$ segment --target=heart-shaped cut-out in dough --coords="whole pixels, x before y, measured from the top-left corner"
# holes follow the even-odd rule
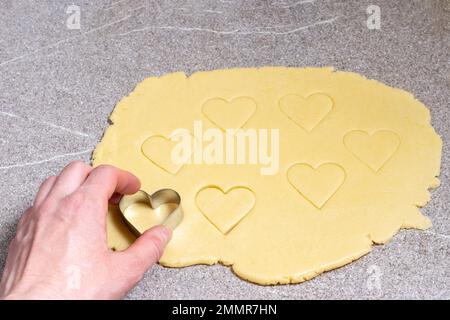
[[[253,192],[249,189],[245,187],[234,187],[225,192],[221,188],[214,186],[202,188],[197,194],[196,199],[197,206],[210,223],[212,223],[222,234],[227,235],[251,210],[255,204],[255,197]]]
[[[333,100],[328,95],[321,93],[316,93],[305,98],[299,95],[293,94],[286,95],[280,99],[279,104],[280,109],[286,116],[308,132],[313,130],[331,111],[333,107]]]
[[[161,224],[173,230],[180,224],[183,218],[183,211],[181,207],[181,199],[179,195],[175,190],[169,189],[161,189],[150,195],[144,191],[140,190],[134,194],[123,196],[119,203],[119,208],[122,214],[123,219],[134,235],[139,236],[147,230],[154,226]]]
[[[344,182],[346,175],[345,171],[341,166],[334,163],[325,163],[315,168],[309,164],[303,163],[293,164],[288,170],[287,177],[291,185],[305,198],[317,208],[322,208],[325,204],[337,191]]]
[[[362,130],[356,130],[347,133],[344,137],[344,144],[348,150],[352,153],[372,170],[377,173],[393,156],[399,147],[400,143],[400,139],[396,133],[388,130],[381,130],[377,131],[372,134]]]
[[[144,156],[159,167],[169,173],[174,174],[178,173],[178,172],[184,164],[177,161],[172,157],[172,152],[177,144],[180,143],[176,139],[176,135],[183,135],[191,133],[180,130],[168,138],[162,135],[155,135],[151,136],[145,140],[141,147],[141,151]]]
[[[248,121],[255,112],[257,108],[255,100],[249,97],[244,96],[238,97],[228,101],[222,98],[216,98],[210,99],[203,104],[202,111],[203,113],[210,121],[223,130],[230,129],[240,129]]]

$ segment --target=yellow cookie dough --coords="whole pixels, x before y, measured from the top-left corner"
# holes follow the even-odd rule
[[[297,68],[267,67],[256,69],[234,69],[195,73],[189,77],[180,72],[143,80],[131,94],[120,101],[111,116],[112,123],[94,152],[93,165],[111,164],[132,172],[140,178],[143,190],[151,193],[162,188],[172,188],[181,195],[184,219],[177,229],[160,262],[164,266],[176,267],[220,263],[231,266],[234,272],[242,278],[260,284],[274,284],[297,283],[346,264],[369,252],[373,244],[385,243],[401,228],[425,229],[432,225],[418,210],[430,200],[428,189],[438,186],[442,142],[430,124],[430,116],[427,108],[409,93],[363,77],[355,73],[337,72],[330,68]],[[186,128],[194,135],[194,121],[201,122],[203,129],[217,128],[222,131],[230,128],[279,130],[279,166],[276,174],[263,174],[259,163],[201,164],[196,163],[176,164],[171,161],[174,131]],[[108,239],[110,247],[120,250],[127,248],[134,239],[121,220],[117,208],[111,206],[108,218]],[[136,223],[152,225],[145,208],[136,208]]]

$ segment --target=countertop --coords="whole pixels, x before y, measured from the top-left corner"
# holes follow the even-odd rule
[[[368,77],[411,92],[430,109],[433,125],[444,141],[441,174],[441,186],[432,193],[432,201],[421,211],[432,219],[433,227],[426,231],[402,230],[388,244],[374,247],[371,253],[345,267],[323,274],[302,284],[278,286],[260,286],[240,280],[226,266],[197,266],[180,269],[172,269],[156,266],[148,272],[141,283],[128,294],[128,299],[241,299],[312,299],[323,298],[374,299],[381,298],[450,299],[450,216],[449,212],[450,136],[449,102],[450,94],[450,5],[449,1],[414,0],[338,1],[267,0],[263,1],[225,0],[204,1],[110,0],[3,0],[0,9],[0,169],[2,202],[0,206],[0,268],[3,268],[8,244],[12,238],[20,215],[31,203],[39,185],[49,175],[57,174],[67,162],[77,159],[90,161],[91,153],[108,125],[107,119],[117,102],[131,91],[144,78],[181,70],[189,74],[196,71],[236,67],[281,66],[333,66],[339,70],[358,72]],[[381,30],[367,28],[367,7],[373,3],[381,9]],[[70,17],[77,11],[69,5],[76,5],[80,10],[80,30]]]

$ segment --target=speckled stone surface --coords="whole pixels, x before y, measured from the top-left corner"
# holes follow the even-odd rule
[[[333,66],[341,70],[353,71],[411,92],[430,108],[434,126],[444,141],[442,164],[441,187],[432,192],[432,200],[422,211],[433,220],[433,228],[424,232],[412,230],[402,231],[387,245],[375,247],[370,254],[347,266],[324,274],[310,281],[296,285],[262,287],[240,280],[224,266],[197,266],[180,269],[168,269],[157,266],[150,270],[142,281],[129,295],[129,299],[194,299],[261,298],[284,299],[325,298],[372,299],[383,298],[450,299],[450,188],[449,184],[450,98],[450,2],[429,0],[375,1],[356,0],[326,1],[273,0],[257,1],[246,0],[180,1],[136,0],[3,0],[0,5],[0,173],[2,200],[0,204],[0,265],[3,269],[8,243],[14,234],[16,224],[22,212],[31,202],[40,183],[46,176],[57,173],[67,162],[77,159],[89,160],[92,151],[108,124],[107,119],[117,101],[132,90],[136,84],[146,77],[182,70],[189,74],[196,71],[222,68],[272,65],[291,66]],[[366,9],[372,3],[381,7],[381,30],[369,30],[366,25],[367,16]],[[81,30],[71,30],[66,27],[67,7],[73,3],[81,8]]]

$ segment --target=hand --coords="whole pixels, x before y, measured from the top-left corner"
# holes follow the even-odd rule
[[[123,297],[143,276],[147,269],[158,261],[171,235],[171,231],[162,225],[149,230],[136,240],[126,251],[114,252],[107,247],[106,228],[106,217],[109,200],[117,202],[121,195],[136,193],[140,187],[140,182],[134,175],[111,166],[105,165],[93,168],[81,162],[72,162],[57,176],[48,178],[41,186],[36,196],[33,206],[26,211],[19,222],[16,236],[11,242],[5,267],[0,286],[0,297],[7,299],[118,299]]]

